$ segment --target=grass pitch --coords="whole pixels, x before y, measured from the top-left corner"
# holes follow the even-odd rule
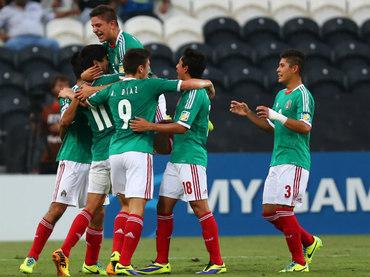
[[[290,261],[289,253],[283,236],[256,236],[252,237],[221,237],[221,249],[228,271],[224,276],[282,276],[276,272],[286,266]],[[325,246],[316,253],[310,268],[310,273],[303,273],[304,275],[317,276],[370,276],[370,235],[362,236],[320,236]],[[171,276],[195,276],[195,272],[202,269],[208,261],[208,256],[203,241],[200,237],[181,238],[176,236],[171,243],[171,264],[173,270]],[[0,244],[0,276],[24,276],[18,269],[29,249],[31,242],[8,242]],[[51,260],[51,253],[62,244],[56,241],[50,241],[46,245],[32,276],[56,276],[54,265]],[[133,258],[133,266],[142,267],[148,264],[155,256],[155,239],[142,239]],[[79,272],[84,259],[85,247],[82,240],[72,251],[70,262],[71,276],[86,276]],[[100,257],[100,262],[105,265],[110,257],[111,241],[106,239],[103,244]]]

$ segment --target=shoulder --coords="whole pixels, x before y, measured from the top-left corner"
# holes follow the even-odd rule
[[[310,91],[303,85],[302,85],[298,87],[298,93],[296,95],[297,98],[302,100],[303,102],[312,101],[313,101],[313,97]]]
[[[141,46],[142,46],[141,42],[133,35],[129,33],[123,32],[121,33],[123,34],[121,34],[126,42],[129,42],[137,44]]]

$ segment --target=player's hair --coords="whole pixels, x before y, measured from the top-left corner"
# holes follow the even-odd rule
[[[201,78],[204,71],[206,67],[206,59],[205,55],[201,52],[190,48],[186,48],[181,58],[182,62],[184,66],[188,66],[188,70],[190,77],[195,78]]]
[[[77,52],[73,54],[71,58],[71,63],[74,75],[75,75],[76,79],[80,79],[83,71],[81,67],[81,61],[80,52]]]
[[[101,61],[99,62],[103,61],[104,57],[106,57],[106,53],[105,49],[102,45],[96,44],[92,44],[84,47],[81,51],[76,53],[72,56],[71,63],[73,67],[74,75],[75,73],[76,78],[80,78],[82,72],[91,67],[94,65],[94,60]]]
[[[118,22],[117,20],[117,16],[115,11],[111,6],[107,5],[97,5],[90,13],[90,18],[95,17],[95,16],[99,17],[105,21],[108,22],[114,21]]]
[[[132,48],[127,51],[124,56],[123,62],[123,66],[125,71],[125,73],[132,74],[136,74],[137,70],[140,65],[145,66],[145,65],[147,61],[150,57],[150,53],[148,50],[141,48]]]
[[[69,79],[66,75],[60,74],[57,75],[53,77],[50,85],[51,87],[52,90],[58,81],[64,82],[68,82],[69,84]]]
[[[289,49],[284,51],[283,51],[280,56],[280,58],[285,58],[290,66],[292,66],[297,65],[299,69],[299,75],[302,75],[302,73],[304,69],[305,56],[304,53],[298,50],[294,49]]]

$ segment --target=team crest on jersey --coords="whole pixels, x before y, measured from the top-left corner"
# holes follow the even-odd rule
[[[187,111],[182,111],[182,112],[179,119],[181,121],[187,121],[189,119],[190,113]]]
[[[288,100],[285,106],[286,111],[287,110],[291,108],[292,102],[291,100]]]

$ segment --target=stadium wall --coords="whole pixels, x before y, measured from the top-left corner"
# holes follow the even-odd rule
[[[361,234],[370,233],[370,223],[369,219],[370,205],[370,152],[336,152],[331,153],[313,153],[312,158],[312,167],[306,197],[303,205],[297,212],[301,223],[314,233],[323,234]],[[210,205],[217,219],[221,235],[242,235],[277,234],[277,231],[261,219],[261,203],[264,180],[267,174],[270,158],[270,153],[242,153],[238,154],[209,154],[208,176],[209,198]],[[54,176],[24,175],[1,175],[0,180],[0,194],[1,198],[0,217],[2,221],[0,228],[0,240],[32,240],[37,223],[48,207],[54,184]],[[193,236],[201,233],[199,224],[185,203],[181,202],[175,209],[175,226],[174,235],[181,236]],[[156,224],[156,207],[157,199],[149,202],[145,213],[144,236],[154,236]],[[77,209],[71,208],[58,224],[51,239],[60,239],[64,238]],[[119,208],[117,200],[111,197],[111,205],[107,207],[105,226],[105,238],[111,237],[114,217]],[[154,164],[155,176],[155,194],[157,198],[160,181],[169,157],[161,156],[155,158]]]

